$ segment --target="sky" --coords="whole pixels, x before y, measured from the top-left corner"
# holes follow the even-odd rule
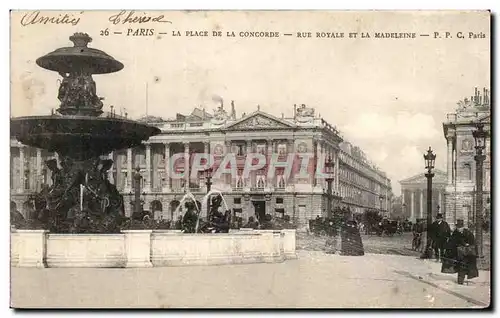
[[[190,113],[194,107],[203,106],[210,112],[217,107],[212,97],[221,96],[227,106],[234,100],[238,116],[260,109],[277,116],[293,116],[293,104],[306,104],[339,129],[347,140],[363,149],[367,156],[391,178],[394,194],[401,194],[398,181],[423,172],[424,166],[423,153],[431,146],[437,155],[436,168],[446,171],[446,145],[442,125],[447,113],[455,112],[457,101],[474,93],[474,88],[490,87],[490,20],[487,12],[288,12],[134,12],[135,16],[163,16],[172,23],[155,22],[128,24],[113,24],[108,19],[119,12],[111,11],[65,12],[79,21],[76,25],[66,24],[20,24],[26,12],[13,12],[11,23],[11,116],[46,114],[58,107],[57,93],[59,74],[37,67],[35,59],[60,47],[73,46],[68,38],[75,32],[87,32],[93,39],[89,46],[104,51],[124,64],[124,69],[117,73],[94,76],[99,96],[104,96],[105,110],[112,104],[118,112],[125,111],[134,119],[146,114],[146,83],[148,83],[147,114],[168,118],[178,113]],[[240,31],[280,32],[279,38],[248,38],[237,36]],[[375,32],[416,32],[416,38],[375,38]],[[222,32],[222,37],[186,37],[186,31],[206,31],[211,35],[214,30]],[[147,28],[154,36],[127,36],[128,29]],[[344,38],[315,38],[316,32],[344,32]],[[62,17],[64,12],[42,12],[39,16]],[[312,32],[312,38],[296,38],[296,32]],[[485,34],[485,38],[468,38],[469,32]],[[358,32],[357,38],[349,38],[349,32]],[[172,31],[180,31],[182,36],[173,37]],[[361,32],[370,34],[371,38],[361,38]],[[234,32],[237,37],[226,37],[227,32]],[[466,38],[457,38],[457,32],[463,32]],[[442,38],[434,38],[434,32],[439,32]],[[450,32],[451,38],[445,38],[445,32]]]

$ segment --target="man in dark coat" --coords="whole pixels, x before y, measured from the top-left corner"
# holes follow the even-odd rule
[[[341,254],[351,256],[364,256],[364,250],[362,241],[360,233],[356,221],[351,219],[342,224],[341,237]]]
[[[436,259],[439,261],[443,257],[444,253],[445,246],[450,236],[451,232],[450,228],[447,222],[443,220],[443,215],[439,212],[436,217],[436,221],[432,224],[431,237],[433,245],[432,246],[434,250]]]
[[[17,206],[16,203],[11,201],[10,212],[10,219],[11,225],[18,226],[22,224],[25,220],[24,216],[17,210]]]
[[[445,254],[443,261],[441,272],[446,273],[458,273],[458,284],[463,284],[466,276],[469,279],[475,278],[479,275],[477,267],[477,248],[474,236],[471,231],[464,227],[464,221],[459,219],[456,224],[456,228],[453,232],[446,246]]]

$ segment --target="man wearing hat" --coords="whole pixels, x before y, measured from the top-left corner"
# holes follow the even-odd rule
[[[450,228],[447,222],[443,220],[443,215],[439,212],[436,217],[436,221],[432,225],[431,237],[436,258],[438,261],[441,260],[444,254],[444,250],[447,242],[450,236],[451,232]]]

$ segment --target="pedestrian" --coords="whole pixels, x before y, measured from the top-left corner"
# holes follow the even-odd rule
[[[327,237],[325,243],[325,252],[328,254],[335,254],[337,251],[337,240],[338,240],[337,236],[339,235],[336,224],[335,224],[333,220],[329,220],[329,221],[326,225],[326,231]]]
[[[436,217],[436,221],[432,224],[431,233],[432,245],[437,261],[440,261],[444,254],[445,246],[451,234],[450,228],[447,222],[443,220],[443,215],[439,212]]]
[[[446,273],[458,273],[457,281],[460,285],[464,284],[465,276],[468,279],[472,279],[478,277],[479,275],[477,267],[477,261],[478,253],[474,235],[471,231],[464,226],[464,220],[458,219],[456,223],[456,228],[453,232],[446,246],[445,255],[442,265],[441,272]]]
[[[350,219],[342,224],[341,237],[341,254],[349,256],[364,256],[364,250],[362,241],[360,233],[358,228],[357,223],[354,219]]]
[[[422,239],[423,227],[420,220],[416,220],[415,224],[413,224],[413,229],[412,227],[413,232],[412,249],[415,251],[419,251],[421,247]]]

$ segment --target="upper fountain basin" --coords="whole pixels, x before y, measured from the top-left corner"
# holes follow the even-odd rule
[[[92,74],[103,74],[116,72],[123,69],[124,65],[103,51],[97,49],[85,47],[64,47],[56,50],[48,54],[37,59],[36,62],[40,67],[50,70],[65,73],[72,73],[84,70]]]
[[[11,119],[11,134],[20,142],[26,145],[44,149],[78,159],[86,159],[109,153],[116,150],[136,147],[149,138],[160,133],[160,129],[128,119],[109,117],[71,116],[41,116],[19,117]]]

